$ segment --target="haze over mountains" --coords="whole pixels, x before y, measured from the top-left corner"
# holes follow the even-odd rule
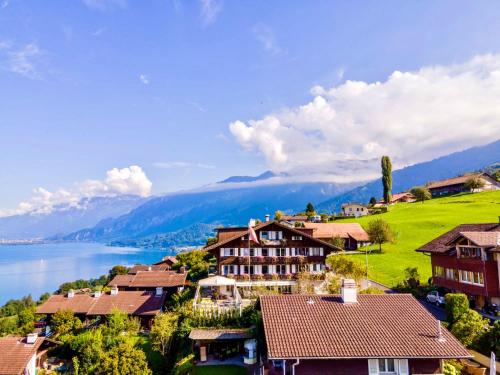
[[[338,184],[325,182],[293,182],[292,176],[267,171],[258,176],[233,176],[203,189],[146,198],[130,195],[85,199],[76,207],[60,206],[49,214],[26,214],[0,218],[0,238],[15,239],[40,237],[72,241],[117,241],[123,244],[140,244],[142,239],[152,244],[152,238],[160,239],[164,246],[181,245],[201,244],[217,225],[246,225],[249,217],[262,217],[267,213],[272,214],[279,209],[290,212],[302,211],[309,201],[313,202],[319,211],[332,212],[339,211],[341,203],[351,201],[366,203],[371,196],[380,197],[382,192],[380,180],[367,183]],[[468,172],[482,169],[500,160],[500,140],[488,145],[477,147],[398,170],[393,172],[393,192],[403,191],[417,185],[421,185],[432,180],[450,177]]]

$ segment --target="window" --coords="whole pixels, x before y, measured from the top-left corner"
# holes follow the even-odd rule
[[[313,263],[315,264],[311,264],[311,272],[321,272],[322,268],[322,267],[321,263]]]
[[[297,248],[296,251],[296,255],[301,256],[307,256],[308,254],[308,249],[306,248]]]
[[[299,240],[302,240],[302,236],[295,235],[297,236],[292,236],[292,240],[297,240],[295,241]]]
[[[460,270],[459,272],[460,282],[472,284],[482,286],[484,285],[484,277],[483,273],[470,271]]]
[[[283,238],[282,235],[282,231],[261,231],[260,234],[260,238],[266,240],[280,240]]]
[[[445,272],[443,267],[439,266],[435,266],[434,269],[434,276],[439,277],[443,277],[445,276]]]
[[[286,265],[282,264],[278,264],[280,265],[276,265],[276,273],[279,274],[285,274],[286,272]]]
[[[463,258],[481,258],[481,248],[471,247],[459,247],[460,257]]]
[[[269,249],[267,248],[262,248],[261,250],[262,256],[269,256]]]
[[[262,265],[262,274],[269,274],[269,266],[267,265]]]
[[[222,273],[225,275],[232,274],[236,274],[236,267],[233,265],[224,265],[222,269]]]
[[[309,256],[321,256],[322,254],[322,248],[310,248],[309,251]]]
[[[395,373],[395,363],[394,359],[380,359],[378,360],[379,368],[379,373]]]
[[[275,255],[278,256],[286,256],[286,249],[284,248],[276,248],[275,251]]]
[[[446,268],[445,271],[446,275],[446,279],[454,280],[458,280],[458,271],[454,269],[448,268]]]
[[[233,248],[224,248],[223,255],[226,256],[234,256],[235,254],[235,249]]]

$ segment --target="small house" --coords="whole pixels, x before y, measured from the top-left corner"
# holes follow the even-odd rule
[[[355,217],[365,216],[369,214],[369,211],[367,206],[357,203],[344,203],[346,204],[342,204],[341,209],[342,207],[342,212],[344,216]]]

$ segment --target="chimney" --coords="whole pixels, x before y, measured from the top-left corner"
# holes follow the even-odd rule
[[[67,294],[68,299],[69,298],[73,298],[75,294],[73,289],[70,289]]]
[[[343,279],[342,282],[341,293],[342,299],[344,304],[353,304],[358,302],[357,299],[357,287],[355,281],[352,279]]]
[[[161,296],[163,293],[163,288],[161,287],[156,287],[156,296]]]
[[[118,295],[118,288],[116,285],[112,287],[110,293],[112,295]]]
[[[270,216],[271,215],[267,214],[265,216],[265,222],[269,222],[270,220]]]
[[[28,344],[35,344],[36,341],[38,337],[38,334],[36,333],[29,333],[28,335],[27,333],[26,342]]]
[[[96,290],[94,293],[94,297],[97,298],[101,297],[102,293],[101,290]]]

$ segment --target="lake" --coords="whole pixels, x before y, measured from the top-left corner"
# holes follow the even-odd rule
[[[123,247],[112,247],[97,243],[59,243],[55,244],[13,245],[0,245],[0,306],[10,299],[17,298],[30,294],[36,299],[45,292],[54,292],[62,282],[84,279],[95,278],[107,273],[109,269],[118,264],[129,266],[139,263],[149,264],[159,261],[163,256],[174,255],[173,251],[150,249],[143,249]]]

